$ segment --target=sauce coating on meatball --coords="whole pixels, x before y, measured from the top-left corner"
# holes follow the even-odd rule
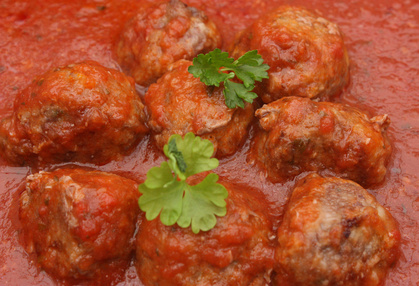
[[[191,60],[199,54],[208,52],[216,48],[221,46],[221,37],[215,25],[204,13],[177,0],[173,0],[142,10],[127,23],[120,36],[120,39],[117,45],[117,55],[121,66],[131,74],[137,83],[144,86],[152,84],[167,71],[169,65],[181,59],[186,59]]]
[[[144,220],[139,229],[136,244],[136,267],[141,280],[146,285],[186,285],[190,286],[201,285],[249,285],[260,286],[269,284],[273,261],[274,250],[272,243],[273,234],[270,223],[262,211],[257,200],[243,192],[236,186],[226,184],[229,194],[227,201],[227,216],[217,218],[217,224],[211,231],[194,234],[190,228],[184,229],[177,226],[165,226],[157,219],[150,221]]]
[[[294,286],[334,285],[357,286],[373,286],[382,285],[388,270],[398,260],[401,235],[396,222],[388,211],[377,202],[375,198],[359,185],[351,181],[333,177],[325,178],[312,174],[299,181],[294,189],[284,215],[283,221],[278,230],[278,244],[275,257],[277,274],[275,285]]]
[[[36,254],[38,263],[47,272],[58,278],[64,278],[85,279],[96,278],[107,271],[108,267],[123,268],[130,263],[130,255],[133,250],[133,240],[139,209],[137,202],[139,195],[137,184],[133,181],[113,174],[96,171],[88,171],[80,169],[60,169],[52,172],[41,172],[28,176],[26,180],[26,189],[22,194],[20,200],[20,219],[23,226],[24,239],[27,251]]]
[[[263,16],[247,29],[239,33],[232,48],[232,54],[236,59],[248,51],[256,49],[270,67],[269,73],[269,79],[265,79],[262,83],[258,85],[259,91],[257,92],[264,102],[268,103],[286,96],[298,96],[326,100],[340,91],[347,83],[349,76],[349,59],[344,43],[342,34],[337,25],[325,19],[318,15],[303,8],[287,6],[283,6],[269,14]]]
[[[5,158],[10,162],[23,165],[36,162],[53,163],[71,161],[88,162],[103,164],[118,158],[123,154],[128,153],[148,131],[145,125],[146,118],[143,104],[136,93],[133,79],[116,70],[106,68],[95,62],[89,61],[53,69],[34,79],[32,83],[15,98],[13,114],[0,123],[0,147]]]
[[[193,64],[191,61],[181,60],[171,66],[168,72],[154,84],[150,86],[144,97],[145,105],[149,114],[149,119],[148,123],[158,147],[161,149],[168,141],[171,135],[176,134],[184,135],[190,131],[204,139],[210,140],[214,145],[216,156],[220,157],[233,154],[241,146],[247,135],[248,127],[254,117],[253,114],[253,106],[247,102],[244,109],[240,108],[229,109],[226,105],[224,96],[222,91],[222,87],[212,89],[203,83],[188,72],[188,67]]]
[[[280,181],[299,174],[305,171],[317,171],[327,173],[332,173],[340,177],[348,178],[357,182],[364,186],[369,186],[380,183],[384,180],[386,172],[386,164],[391,154],[391,146],[385,132],[390,122],[386,114],[371,118],[357,109],[343,104],[324,102],[314,102],[307,98],[287,97],[265,105],[256,111],[256,115],[259,119],[261,130],[255,140],[251,157],[265,167],[269,177],[274,181]]]

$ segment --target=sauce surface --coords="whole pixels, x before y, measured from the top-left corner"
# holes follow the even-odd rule
[[[351,79],[349,85],[335,101],[351,104],[374,115],[388,114],[392,121],[388,133],[394,147],[385,183],[369,191],[386,207],[399,223],[402,236],[402,254],[396,267],[389,273],[386,285],[398,286],[417,285],[419,278],[419,159],[419,54],[419,2],[412,0],[294,0],[242,0],[184,0],[188,4],[201,9],[217,24],[223,37],[225,49],[233,40],[236,32],[248,26],[259,16],[282,4],[300,5],[316,11],[329,20],[337,23],[344,34],[351,61]],[[14,97],[32,81],[33,77],[57,66],[87,60],[95,60],[107,67],[119,69],[114,50],[114,44],[123,25],[137,10],[154,1],[122,0],[71,0],[1,0],[0,8],[0,119],[12,113]],[[18,200],[26,175],[39,171],[39,168],[11,167],[0,159],[0,248],[0,285],[55,285],[55,281],[37,267],[35,262],[27,255],[20,242],[20,224],[18,218]],[[224,180],[236,182],[265,201],[271,219],[277,227],[294,181],[283,184],[273,184],[266,180],[263,172],[247,160],[247,153],[254,133],[252,127],[247,141],[240,152],[220,161],[220,166],[216,171]],[[79,165],[119,174],[143,182],[147,169],[160,163],[165,158],[152,146],[147,137],[137,147],[132,154],[121,160],[103,166]],[[141,285],[134,267],[129,267],[118,285]],[[48,170],[60,166],[56,165],[43,169]]]

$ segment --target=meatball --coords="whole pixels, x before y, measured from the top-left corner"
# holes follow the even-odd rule
[[[137,235],[136,248],[136,267],[141,280],[146,286],[151,285],[169,286],[176,285],[244,285],[263,286],[270,282],[270,274],[273,268],[274,250],[271,240],[274,236],[272,232],[270,223],[261,210],[260,206],[255,198],[251,197],[236,186],[226,185],[229,193],[227,200],[227,216],[217,218],[217,224],[211,231],[194,234],[190,228],[184,229],[177,226],[165,226],[157,219],[150,221],[144,220]]]
[[[188,72],[188,67],[193,63],[185,60],[181,60],[170,66],[168,72],[154,84],[151,85],[145,95],[144,101],[149,114],[149,119],[148,123],[157,144],[161,150],[168,141],[170,136],[174,134],[179,134],[184,135],[189,132],[193,133],[211,141],[214,144],[216,155],[218,157],[234,154],[245,139],[249,125],[254,117],[254,109],[252,104],[246,103],[244,109],[240,108],[229,109],[226,105],[222,86],[212,89],[207,86]]]
[[[369,286],[382,285],[388,270],[396,261],[399,255],[399,249],[401,236],[396,222],[388,211],[379,204],[374,197],[359,185],[351,181],[338,178],[325,178],[312,174],[298,182],[293,191],[282,222],[278,230],[278,245],[275,256],[277,275],[275,285],[289,286],[334,285],[357,286],[367,285]]]
[[[298,96],[326,100],[337,93],[346,85],[349,75],[349,60],[347,51],[343,41],[343,36],[337,25],[325,19],[314,13],[301,8],[284,6],[262,17],[247,29],[239,33],[232,48],[232,54],[236,59],[248,51],[256,49],[270,67],[268,71],[269,79],[265,79],[259,86],[258,94],[266,104],[286,96]]]
[[[256,138],[253,148],[255,160],[262,163],[266,168],[269,176],[274,182],[278,182],[306,171],[317,171],[351,179],[365,186],[375,185],[383,181],[386,173],[386,164],[391,154],[391,146],[385,132],[391,120],[385,114],[369,119],[367,115],[356,109],[343,104],[323,102],[314,102],[307,98],[287,97],[265,105],[256,112],[262,131]]]
[[[136,227],[136,221],[139,213],[137,184],[133,181],[116,175],[97,171],[88,171],[80,169],[62,169],[51,172],[41,172],[27,177],[26,190],[22,193],[20,201],[20,219],[23,226],[24,238],[27,252],[36,254],[38,263],[47,272],[59,278],[72,278],[79,279],[94,278],[99,276],[100,272],[106,273],[106,267],[113,266],[117,268],[127,266],[130,261],[130,256],[133,250],[134,234]]]
[[[145,125],[146,118],[143,104],[135,91],[135,84],[133,79],[118,71],[106,68],[95,62],[89,61],[57,68],[37,77],[15,100],[13,114],[0,122],[0,147],[4,156],[9,162],[22,165],[36,162],[53,163],[68,161],[90,162],[99,164],[103,164],[117,158],[131,150],[148,131]]]
[[[153,83],[167,71],[169,65],[181,59],[192,59],[201,53],[206,53],[216,48],[221,46],[221,37],[215,25],[204,13],[177,0],[173,0],[142,10],[127,23],[121,34],[117,47],[117,53],[118,59],[122,67],[130,73],[138,84],[147,86]]]

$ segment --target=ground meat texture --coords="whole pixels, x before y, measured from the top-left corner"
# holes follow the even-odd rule
[[[15,100],[13,114],[0,122],[0,147],[5,158],[10,162],[17,164],[32,164],[36,161],[51,163],[70,161],[90,162],[100,164],[104,164],[129,152],[148,131],[145,125],[146,118],[143,104],[135,91],[135,84],[133,79],[118,71],[106,68],[95,62],[90,61],[57,68],[49,71],[35,79]]]
[[[20,200],[20,218],[23,228],[25,245],[28,252],[36,254],[38,263],[47,272],[58,278],[88,279],[98,277],[101,271],[106,272],[108,267],[122,268],[128,265],[133,248],[135,227],[139,211],[138,202],[139,194],[136,182],[119,176],[102,172],[77,169],[63,169],[52,172],[41,172],[27,177],[26,189],[22,194]]]
[[[252,104],[246,103],[245,108],[238,108],[230,109],[226,106],[222,85],[218,88],[211,88],[207,86],[188,72],[188,67],[193,63],[185,60],[181,60],[172,65],[164,76],[158,80],[156,84],[152,84],[145,95],[145,104],[149,114],[149,119],[148,123],[157,144],[160,149],[167,143],[171,135],[176,134],[184,135],[190,131],[202,138],[210,140],[214,145],[217,157],[230,155],[237,151],[241,144],[246,138],[248,127],[254,117],[253,113],[254,111]]]
[[[268,104],[256,111],[256,115],[259,119],[261,130],[259,135],[255,137],[252,156],[266,168],[268,175],[272,181],[278,182],[297,175],[305,171],[318,171],[325,174],[331,174],[353,180],[364,186],[376,185],[384,180],[386,172],[386,164],[391,154],[391,146],[386,135],[386,130],[390,121],[386,114],[370,118],[361,111],[343,104],[323,102],[314,102],[307,98],[287,97]]]
[[[173,0],[142,10],[127,23],[121,34],[117,47],[117,56],[122,67],[130,73],[138,84],[147,86],[154,82],[166,72],[169,65],[181,59],[187,59],[191,60],[199,54],[209,52],[216,48],[221,46],[221,37],[215,25],[204,13],[177,0]]]
[[[234,57],[238,58],[248,51],[256,49],[270,67],[268,73],[270,77],[258,85],[258,93],[264,102],[268,103],[286,96],[298,96],[326,100],[331,96],[339,92],[346,84],[348,80],[349,60],[342,34],[337,25],[325,19],[314,13],[301,8],[287,6],[283,6],[269,14],[263,16],[247,29],[239,33],[231,50]]]
[[[226,185],[229,192],[227,200],[227,216],[217,218],[217,224],[211,231],[194,234],[190,228],[184,229],[177,226],[165,226],[157,219],[150,221],[144,220],[137,235],[136,248],[136,267],[141,280],[146,286],[151,285],[169,286],[178,285],[192,286],[201,285],[268,285],[273,264],[274,249],[272,245],[273,234],[271,228],[270,223],[263,213],[256,199],[243,192],[236,186]]]
[[[367,286],[383,285],[387,270],[398,260],[401,235],[396,222],[388,211],[377,202],[375,198],[359,185],[351,181],[333,177],[325,178],[312,174],[299,181],[293,191],[281,224],[278,230],[278,244],[275,255],[277,276],[275,285],[288,286],[334,285],[355,286]]]

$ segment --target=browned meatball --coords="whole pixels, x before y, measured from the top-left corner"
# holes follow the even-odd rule
[[[273,267],[274,249],[271,244],[273,236],[270,223],[261,210],[260,206],[255,198],[249,196],[236,186],[226,185],[229,193],[227,200],[227,213],[225,217],[218,218],[216,227],[207,232],[201,232],[195,235],[190,228],[184,229],[177,226],[165,226],[157,219],[150,221],[144,221],[137,236],[136,247],[136,267],[141,280],[146,286],[151,285],[169,286],[178,285],[249,285],[258,286],[267,285],[270,280],[270,274]]]
[[[214,145],[217,157],[233,154],[239,147],[244,140],[247,134],[248,127],[253,118],[253,106],[247,102],[244,109],[240,108],[229,109],[226,105],[223,93],[223,87],[216,88],[212,90],[203,83],[188,72],[188,67],[193,63],[185,60],[181,60],[172,65],[167,73],[154,84],[149,87],[144,99],[146,107],[149,112],[149,120],[148,124],[159,148],[162,149],[169,139],[172,134],[179,134],[184,135],[189,132],[193,133],[211,141]]]
[[[331,96],[339,92],[347,83],[349,62],[347,51],[344,44],[342,34],[337,25],[325,19],[314,13],[298,7],[283,6],[267,15],[263,16],[247,29],[238,34],[231,54],[236,58],[241,56],[248,51],[256,49],[270,67],[268,72],[269,78],[260,83],[258,93],[264,102],[268,103],[286,96],[298,96],[326,100]]]
[[[396,261],[399,255],[399,249],[401,236],[396,222],[388,211],[379,204],[374,197],[359,185],[351,181],[338,178],[325,178],[312,174],[298,182],[292,194],[284,216],[283,221],[278,230],[278,245],[275,256],[277,276],[275,285],[290,286],[340,285],[345,286],[373,286],[382,285],[388,270]]]
[[[169,65],[181,59],[192,59],[201,53],[206,53],[216,48],[221,46],[221,37],[214,23],[208,19],[204,13],[177,0],[172,0],[140,11],[129,21],[122,32],[117,47],[117,53],[119,61],[124,69],[128,71],[139,85],[147,86],[154,82],[166,72]]]
[[[279,181],[299,174],[305,171],[319,171],[325,173],[332,173],[337,176],[351,179],[365,186],[377,184],[384,180],[386,172],[386,164],[391,153],[391,146],[386,135],[386,129],[390,122],[387,115],[377,116],[369,119],[367,115],[356,109],[343,104],[323,102],[314,102],[307,98],[287,97],[268,104],[256,111],[262,129],[259,135],[255,137],[254,152],[255,160],[261,162],[266,167],[269,177],[274,181]]]
[[[119,176],[107,173],[95,171],[86,171],[79,169],[63,169],[52,172],[42,172],[28,176],[26,190],[22,193],[20,203],[20,217],[23,228],[27,252],[36,254],[38,263],[47,272],[59,278],[94,278],[100,275],[101,271],[106,274],[107,268],[111,266],[118,268],[128,266],[130,259],[130,255],[133,250],[133,243],[136,221],[139,211],[138,203],[139,193],[135,182]]]
[[[144,106],[135,91],[135,84],[133,79],[118,71],[106,68],[95,62],[90,61],[57,68],[37,77],[15,100],[13,114],[0,123],[0,147],[5,158],[10,162],[18,164],[31,164],[36,161],[45,162],[55,162],[70,161],[91,162],[101,164],[106,163],[130,151],[148,130],[144,124],[145,118]]]

